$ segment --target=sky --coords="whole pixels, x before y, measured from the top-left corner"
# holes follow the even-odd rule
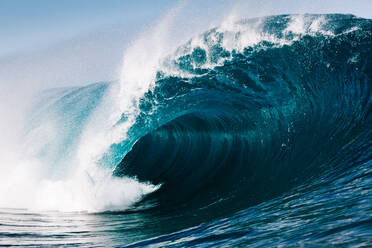
[[[98,81],[116,80],[125,47],[136,39],[141,33],[151,30],[152,25],[164,16],[178,1],[171,0],[59,0],[0,0],[0,88],[4,93],[4,87],[13,92],[21,89],[41,89],[65,86],[82,85]],[[361,17],[372,18],[372,0],[238,0],[234,1],[212,0],[183,0],[185,6],[176,19],[172,37],[176,40],[183,40],[206,29],[217,25],[233,11],[238,12],[241,17],[253,17],[274,14],[301,13],[350,13]]]
[[[123,1],[115,0],[107,1],[89,0],[62,0],[58,1],[40,0],[0,0],[0,21],[1,41],[0,56],[26,50],[44,47],[54,43],[69,39],[79,35],[112,25],[130,23],[140,25],[164,12],[172,1],[157,0],[158,4],[149,4],[154,1],[143,1],[127,0]]]

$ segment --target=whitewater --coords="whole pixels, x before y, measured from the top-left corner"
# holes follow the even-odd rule
[[[249,19],[228,18],[220,25],[192,37],[173,48],[168,44],[170,26],[181,7],[176,7],[156,24],[152,31],[145,32],[125,50],[119,79],[111,82],[98,82],[81,87],[55,88],[39,92],[28,107],[19,136],[1,152],[0,195],[0,246],[54,246],[105,247],[109,246],[136,247],[199,247],[346,246],[367,247],[372,245],[372,94],[372,21],[351,15],[329,14],[280,15]]]

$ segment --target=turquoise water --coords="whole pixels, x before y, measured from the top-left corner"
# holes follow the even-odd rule
[[[372,21],[349,15],[326,15],[285,15],[245,20],[212,29],[190,40],[176,50],[163,56],[161,62],[151,74],[151,84],[142,77],[146,68],[140,68],[137,81],[132,84],[133,74],[116,82],[98,83],[79,88],[52,89],[39,95],[30,111],[24,137],[27,156],[37,160],[38,180],[28,181],[34,174],[28,174],[13,187],[20,187],[19,197],[30,199],[22,201],[9,192],[9,207],[0,210],[0,245],[40,246],[125,247],[235,247],[239,246],[262,247],[283,246],[287,247],[372,246],[372,147],[371,91],[372,69]]]

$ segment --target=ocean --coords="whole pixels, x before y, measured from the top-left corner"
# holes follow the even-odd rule
[[[18,153],[23,155],[13,163],[7,164],[9,173],[0,177],[0,246],[43,247],[298,247],[372,247],[372,20],[339,14],[307,14],[270,16],[226,23],[193,37],[176,49],[163,54],[149,54],[134,45],[125,58],[121,80],[94,83],[81,87],[51,89],[38,93],[28,111]]]

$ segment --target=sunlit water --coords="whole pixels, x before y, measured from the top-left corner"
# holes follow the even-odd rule
[[[235,247],[239,246],[264,247],[372,246],[372,84],[372,21],[349,15],[287,15],[226,22],[191,39],[174,51],[168,51],[164,40],[175,10],[160,22],[152,34],[146,33],[125,52],[122,72],[119,81],[90,84],[84,87],[54,89],[38,94],[25,119],[20,144],[9,153],[2,151],[0,180],[0,246],[124,247]]]

